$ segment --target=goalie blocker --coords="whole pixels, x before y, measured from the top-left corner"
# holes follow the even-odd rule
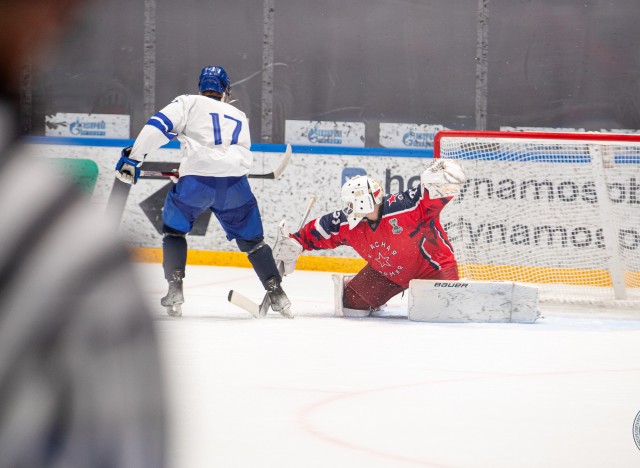
[[[471,281],[413,280],[409,284],[408,309],[408,318],[413,321],[428,322],[443,322],[534,323],[540,316],[538,305],[538,291],[536,287],[510,282]]]

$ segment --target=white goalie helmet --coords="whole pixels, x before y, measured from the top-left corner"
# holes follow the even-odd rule
[[[373,212],[378,204],[382,203],[384,192],[380,182],[375,179],[365,176],[356,176],[346,182],[343,186],[341,192],[341,198],[343,206],[343,211],[347,217],[349,228],[352,229],[360,222],[363,217]]]

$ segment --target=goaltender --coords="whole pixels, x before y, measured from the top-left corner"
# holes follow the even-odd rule
[[[439,213],[459,192],[465,178],[462,166],[454,160],[434,160],[421,175],[421,184],[404,192],[385,196],[381,184],[376,180],[367,176],[358,176],[346,181],[341,190],[342,210],[326,214],[308,223],[290,236],[282,222],[273,250],[275,259],[283,262],[287,273],[293,272],[298,257],[303,250],[332,249],[342,245],[350,245],[368,264],[356,275],[340,277],[336,287],[336,316],[367,316],[384,305],[388,300],[407,289],[411,279],[429,279],[458,280],[458,273],[453,248],[440,222]]]

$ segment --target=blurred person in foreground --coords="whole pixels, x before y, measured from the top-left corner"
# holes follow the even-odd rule
[[[18,140],[18,103],[19,81],[23,64],[47,52],[50,44],[59,37],[83,2],[78,0],[0,0],[0,218],[4,221],[0,236],[0,467],[165,467],[162,379],[158,348],[150,316],[138,289],[127,251],[101,213],[93,213],[79,187],[55,172],[51,165],[25,154]]]
[[[342,245],[350,245],[367,263],[357,275],[334,275],[336,316],[365,317],[382,308],[388,300],[407,289],[412,279],[458,280],[457,264],[452,246],[440,221],[440,212],[459,192],[466,179],[462,166],[456,161],[439,159],[434,161],[422,172],[420,185],[403,192],[385,195],[380,182],[368,176],[357,176],[347,181],[341,189],[342,210],[326,214],[308,223],[295,233],[289,234],[284,223],[280,223],[280,228],[273,250],[275,259],[284,263],[286,273],[293,272],[299,255],[304,250],[332,249]]]

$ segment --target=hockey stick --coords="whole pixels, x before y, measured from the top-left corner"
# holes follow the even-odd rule
[[[237,306],[246,310],[255,318],[260,318],[265,317],[271,304],[270,302],[268,293],[266,293],[261,303],[256,303],[250,299],[234,290],[230,290],[228,297],[228,301]],[[296,231],[300,230],[304,225],[316,200],[316,196],[312,195],[309,200],[301,221]],[[282,277],[284,273],[284,262],[278,262],[278,271]]]
[[[287,144],[284,155],[280,163],[272,172],[255,174],[248,174],[247,178],[270,179],[277,179],[284,171],[292,155],[292,149],[290,144]],[[140,174],[140,178],[160,178],[179,177],[179,173],[177,169],[170,171],[161,171],[141,170]]]

